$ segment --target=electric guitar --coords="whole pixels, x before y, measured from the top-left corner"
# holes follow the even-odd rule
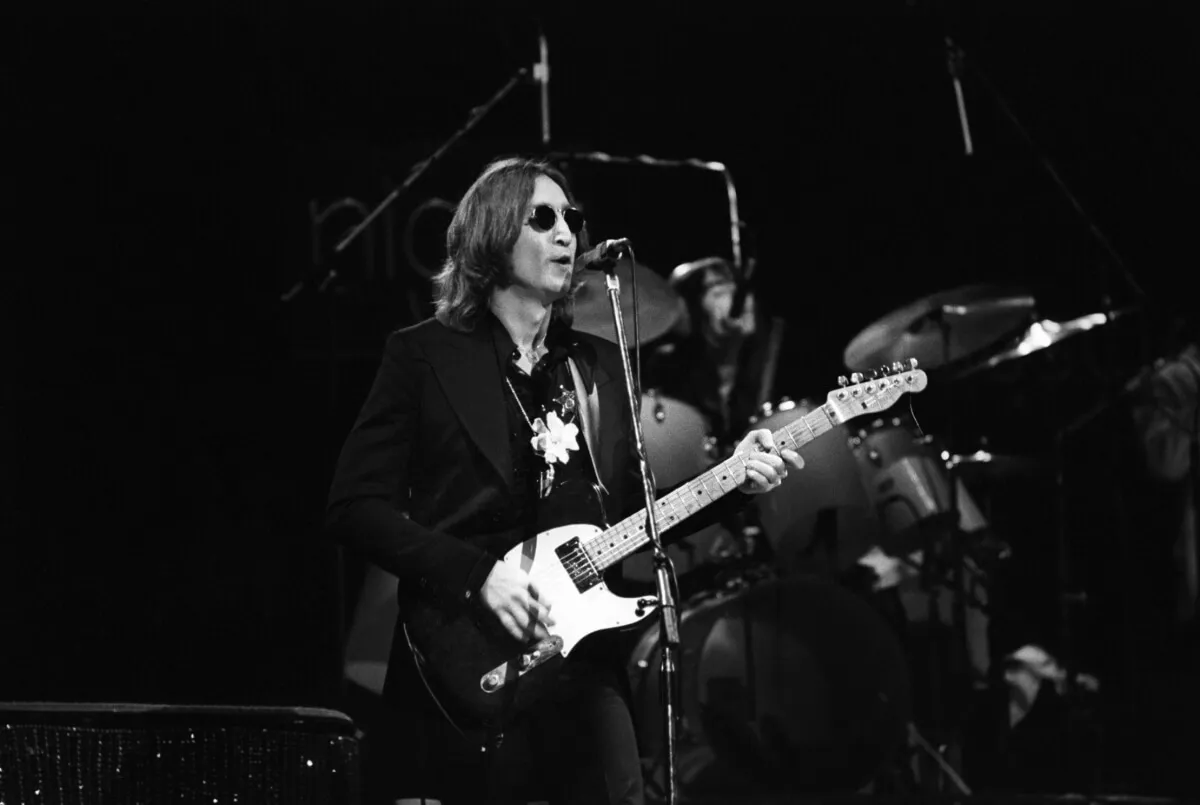
[[[555,623],[549,638],[526,645],[513,638],[482,608],[423,598],[414,603],[405,620],[405,633],[423,679],[443,712],[453,721],[494,730],[529,707],[554,681],[558,665],[589,635],[635,625],[657,608],[657,598],[624,598],[611,594],[603,580],[604,571],[649,544],[645,508],[606,529],[584,523],[548,529],[514,547],[502,559],[524,570],[552,604]],[[918,393],[926,388],[927,378],[912,359],[908,368],[896,363],[885,374],[831,391],[822,405],[772,434],[777,447],[797,449],[852,418],[888,410],[904,393]],[[660,533],[738,488],[746,478],[744,458],[737,454],[655,501],[654,514]]]

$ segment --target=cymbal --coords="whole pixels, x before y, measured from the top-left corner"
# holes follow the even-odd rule
[[[964,377],[994,368],[1003,363],[1020,358],[1050,347],[1066,339],[1108,324],[1125,315],[1138,310],[1134,307],[1114,311],[1094,313],[1061,322],[1045,319],[1033,323],[1019,334],[1001,350],[990,355],[987,359],[965,369],[957,377]]]
[[[860,332],[844,350],[844,363],[852,371],[869,371],[878,367],[917,358],[920,366],[930,369],[958,363],[998,343],[1026,322],[1035,305],[1035,299],[1020,289],[987,284],[978,284],[936,293],[918,300],[883,317]]]
[[[682,299],[670,286],[667,279],[639,263],[636,274],[639,312],[640,344],[646,344],[664,335],[672,329],[684,313]],[[604,272],[588,271],[582,285],[576,290],[573,328],[616,343],[617,339],[612,317],[612,308],[608,297]],[[628,345],[634,346],[633,275],[632,265],[627,257],[617,262],[616,271],[620,286],[621,311]]]

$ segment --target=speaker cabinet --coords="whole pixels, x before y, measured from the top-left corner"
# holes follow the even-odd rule
[[[360,749],[353,722],[344,714],[330,710],[299,708],[53,703],[0,703],[0,801],[7,805],[78,805],[99,803],[121,805],[160,803],[354,805],[360,802]]]

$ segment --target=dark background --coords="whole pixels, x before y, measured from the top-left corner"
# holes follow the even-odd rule
[[[406,257],[402,232],[415,206],[431,198],[456,199],[487,160],[499,154],[542,151],[536,89],[522,83],[416,183],[345,256],[333,256],[330,243],[357,215],[346,210],[314,228],[310,215],[345,197],[371,208],[536,55],[539,23],[550,40],[553,148],[724,161],[732,171],[759,265],[761,300],[788,323],[776,394],[822,399],[839,373],[845,344],[873,319],[932,291],[978,282],[1020,283],[1037,297],[1039,314],[1062,319],[1136,303],[1141,285],[1147,312],[961,393],[957,427],[1025,452],[1049,452],[1049,438],[1162,351],[1161,323],[1195,307],[1191,217],[1197,170],[1193,117],[1198,27],[1183,13],[999,13],[978,5],[860,2],[837,14],[803,13],[752,2],[704,12],[698,3],[568,11],[567,4],[429,4],[228,14],[152,13],[138,6],[9,18],[3,49],[10,212],[6,237],[3,523],[4,637],[0,699],[339,705],[341,624],[357,593],[358,569],[322,537],[319,527],[333,457],[371,380],[385,333],[427,316],[428,282]],[[1119,405],[1083,426],[1068,447],[1073,572],[1099,594],[1076,630],[1080,661],[1111,679],[1113,721],[1131,741],[1159,732],[1174,704],[1147,705],[1148,671],[1136,642],[1162,630],[1162,612],[1129,578],[1152,579],[1166,539],[1139,521],[1138,504],[1119,491],[1139,484],[1128,458],[1127,416]],[[574,174],[596,238],[629,236],[654,271],[729,248],[725,190],[717,174],[682,169],[578,165]],[[1043,482],[984,494],[1052,601],[1056,501]],[[965,157],[942,38],[950,33],[967,53],[964,89],[976,154]],[[944,432],[955,399],[935,386],[915,409],[927,431]],[[1139,766],[1128,751],[1110,766],[1127,784],[1154,788],[1166,761]],[[1112,259],[1044,167],[1048,158],[1125,266]],[[1046,643],[1060,631],[1053,604],[1043,603]]]

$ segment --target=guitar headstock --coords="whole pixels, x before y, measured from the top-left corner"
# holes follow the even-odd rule
[[[855,372],[850,378],[839,378],[840,388],[827,394],[827,404],[837,422],[841,423],[865,414],[884,411],[894,405],[904,393],[919,393],[927,387],[927,377],[924,371],[917,369],[917,359],[909,359],[908,365],[899,362],[872,372],[871,378],[867,379]]]

